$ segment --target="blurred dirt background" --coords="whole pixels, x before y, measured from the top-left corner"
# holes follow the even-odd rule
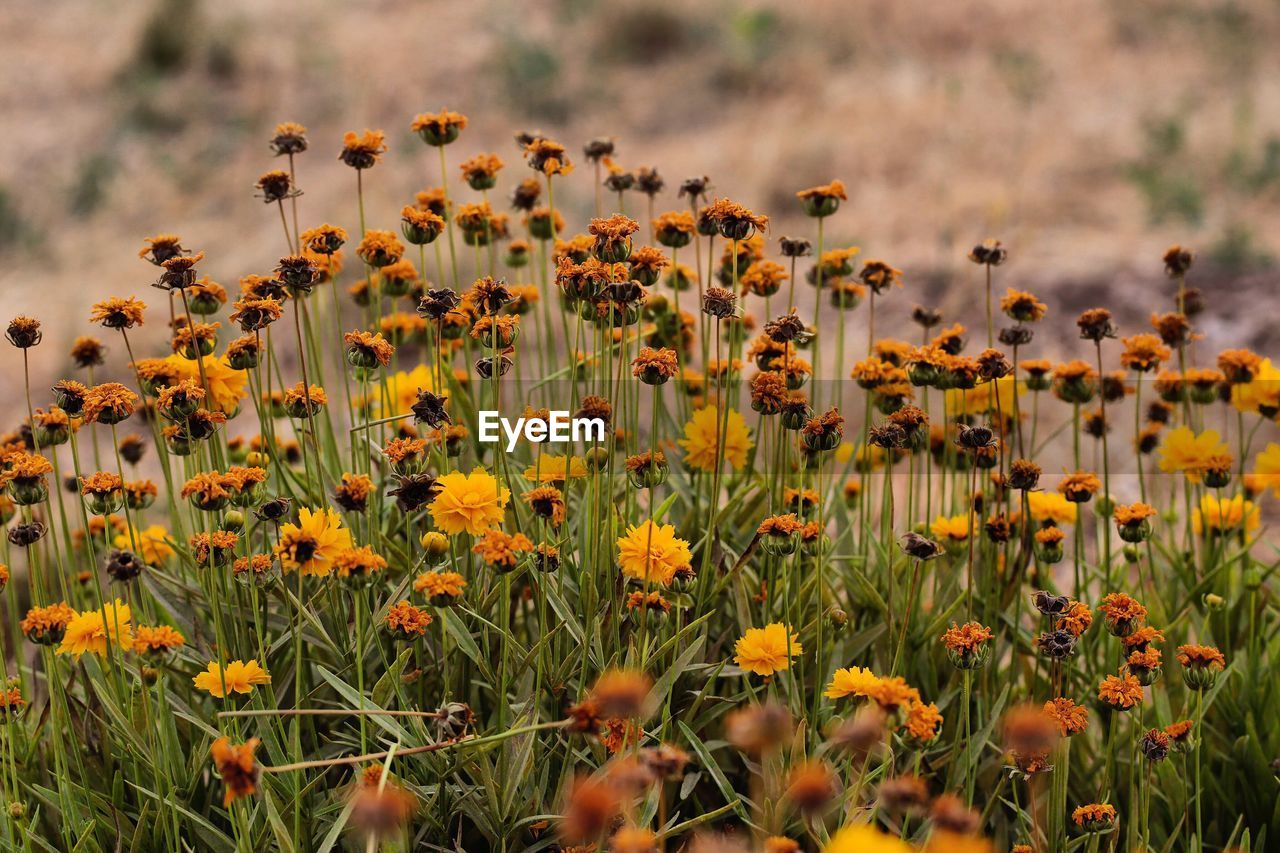
[[[292,119],[308,126],[313,149],[299,161],[303,226],[328,220],[357,230],[353,173],[336,159],[343,130],[385,128],[392,151],[367,180],[371,227],[397,228],[398,208],[422,187],[439,184],[435,159],[407,128],[415,113],[447,107],[467,113],[472,124],[450,152],[451,168],[472,152],[495,151],[507,161],[497,199],[527,173],[511,136],[534,126],[569,145],[575,156],[592,135],[616,136],[622,166],[656,166],[669,182],[657,210],[672,209],[681,178],[707,173],[718,191],[776,218],[772,236],[810,234],[792,193],[840,177],[852,197],[829,227],[829,245],[854,243],[906,270],[908,287],[883,308],[897,324],[917,301],[940,306],[951,318],[980,323],[978,271],[963,258],[974,241],[998,235],[1013,253],[998,282],[1036,289],[1048,300],[1061,337],[1045,345],[1053,354],[1075,351],[1071,321],[1080,308],[1107,303],[1130,334],[1168,297],[1158,257],[1172,241],[1195,246],[1202,256],[1192,281],[1207,291],[1212,313],[1200,321],[1212,347],[1233,343],[1276,353],[1277,256],[1280,239],[1280,50],[1280,3],[1270,0],[1081,0],[1061,5],[1032,0],[894,0],[755,2],[648,0],[391,0],[283,2],[276,0],[97,0],[55,4],[10,0],[0,5],[3,155],[0,159],[0,315],[37,314],[48,328],[35,379],[42,383],[70,372],[65,353],[94,300],[111,293],[155,298],[153,269],[135,257],[143,236],[172,231],[209,255],[201,270],[234,290],[239,275],[270,270],[283,249],[277,214],[254,197],[253,182],[275,164],[265,143],[275,122]],[[574,225],[584,226],[592,195],[590,169],[579,169],[556,197]],[[18,373],[0,370],[0,394],[18,390]],[[157,313],[145,331],[159,344],[165,333]]]

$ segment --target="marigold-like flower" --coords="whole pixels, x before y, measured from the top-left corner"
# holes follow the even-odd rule
[[[721,416],[716,406],[709,406],[695,412],[684,428],[684,437],[677,442],[686,450],[685,461],[692,470],[713,471],[718,465],[720,454],[720,439]],[[745,421],[739,412],[730,408],[725,419],[723,457],[731,467],[737,468],[745,465],[748,452],[753,445]]]
[[[667,524],[657,525],[650,519],[638,526],[630,526],[625,534],[617,540],[619,566],[625,576],[639,580],[669,585],[679,574],[690,571],[692,556],[688,542],[676,536],[674,526]]]
[[[510,495],[509,489],[499,487],[497,480],[483,468],[475,468],[468,474],[452,472],[440,477],[436,484],[440,491],[430,505],[430,510],[435,527],[450,535],[464,532],[477,537],[490,528],[501,524]]]
[[[361,136],[352,131],[345,132],[343,139],[343,146],[338,156],[345,164],[357,170],[369,169],[380,160],[382,154],[388,151],[383,131],[366,129]]]
[[[1077,704],[1069,699],[1060,697],[1046,702],[1043,707],[1043,714],[1056,725],[1062,737],[1068,737],[1084,732],[1088,725],[1088,710],[1086,706]]]
[[[798,634],[782,623],[772,623],[762,628],[750,628],[735,643],[735,662],[744,670],[762,676],[770,676],[777,672],[789,669],[792,658],[803,653],[803,649],[798,640]]]
[[[1119,675],[1109,675],[1105,677],[1099,686],[1098,695],[1101,700],[1116,709],[1126,711],[1134,707],[1143,701],[1143,688],[1139,680],[1131,674],[1123,673]]]
[[[480,556],[485,564],[500,571],[510,571],[516,567],[520,554],[527,553],[534,549],[533,542],[521,533],[508,534],[497,528],[490,528],[481,535],[479,541],[473,546],[472,551]]]
[[[254,754],[261,740],[253,737],[243,744],[233,745],[227,737],[223,736],[215,740],[211,745],[211,755],[217,771],[225,786],[224,807],[230,807],[233,801],[239,798],[253,795],[257,790],[261,769],[255,759]]]
[[[134,633],[133,644],[133,650],[140,654],[149,654],[156,655],[171,652],[185,645],[185,639],[181,633],[170,626],[161,625],[159,626],[139,626]]]

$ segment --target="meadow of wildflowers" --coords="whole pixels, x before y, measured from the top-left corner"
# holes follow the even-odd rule
[[[1012,284],[1018,249],[987,238],[971,250],[986,324],[970,330],[913,301],[911,273],[829,238],[829,219],[858,215],[840,180],[795,192],[809,229],[786,237],[707,176],[670,183],[653,168],[623,169],[611,138],[572,149],[539,133],[519,133],[511,157],[467,151],[467,117],[447,110],[413,119],[421,151],[389,151],[379,130],[320,143],[296,123],[277,126],[256,190],[281,249],[229,289],[204,275],[199,242],[168,233],[142,239],[136,289],[86,307],[71,377],[33,388],[31,367],[47,356],[36,316],[8,321],[8,368],[27,378],[1,446],[5,629],[0,764],[4,850],[722,850],[886,852],[1270,850],[1279,842],[1276,551],[1264,528],[1268,497],[1280,496],[1280,368],[1247,349],[1207,352],[1195,327],[1215,300],[1195,287],[1195,252],[1175,244],[1161,259],[1168,279],[1146,328],[1120,328],[1104,306],[1070,317]],[[390,156],[427,158],[430,187],[405,187],[402,211],[366,208],[364,190]],[[313,210],[302,191],[317,170],[347,170],[352,194],[345,210]],[[1039,358],[1036,335],[1052,323],[1079,339],[1074,361]],[[550,441],[554,412],[605,425],[591,440]],[[524,421],[524,439],[480,441],[485,413]],[[594,218],[571,223],[555,203],[566,189],[593,200]],[[141,346],[142,325],[170,328],[168,352]]]

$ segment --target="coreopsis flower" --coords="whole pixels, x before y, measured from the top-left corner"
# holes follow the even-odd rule
[[[1106,338],[1113,338],[1116,334],[1116,329],[1111,317],[1111,312],[1104,308],[1092,308],[1085,311],[1078,317],[1077,322],[1081,338],[1099,343]]]
[[[1064,631],[1077,638],[1083,635],[1092,624],[1093,618],[1091,609],[1085,603],[1070,599],[1055,621],[1055,629]]]
[[[80,491],[90,512],[97,515],[106,515],[118,511],[123,504],[123,481],[116,473],[100,471],[80,479]]]
[[[534,463],[521,472],[524,478],[534,482],[564,484],[567,480],[585,478],[589,474],[586,464],[582,458],[576,457],[557,456],[549,453],[542,453],[537,456]]]
[[[468,582],[459,573],[451,571],[429,571],[416,576],[413,585],[414,591],[425,596],[431,606],[451,606],[461,600]]]
[[[1100,700],[1118,711],[1128,711],[1143,701],[1143,686],[1135,676],[1127,673],[1122,673],[1118,675],[1107,675],[1099,685],[1098,696]]]
[[[1058,485],[1058,492],[1067,500],[1076,504],[1088,502],[1102,488],[1102,483],[1096,475],[1090,472],[1078,471],[1064,476]]]
[[[1020,323],[1037,322],[1043,318],[1047,312],[1045,304],[1039,301],[1036,296],[1030,293],[1009,288],[1001,299],[1000,308],[1008,317]]]
[[[1070,737],[1085,731],[1088,725],[1088,708],[1077,704],[1070,699],[1058,697],[1045,703],[1042,710],[1044,716],[1054,724],[1062,737]]]
[[[162,625],[158,626],[138,626],[134,632],[133,645],[133,651],[141,655],[153,658],[164,658],[185,645],[186,641],[182,634],[171,626]]]
[[[1196,256],[1194,250],[1175,243],[1169,247],[1162,256],[1166,274],[1171,278],[1177,278],[1185,275],[1193,264]]]
[[[42,339],[42,333],[39,320],[24,316],[16,316],[9,324],[6,330],[6,338],[15,347],[21,349],[28,349],[39,344]]]
[[[722,236],[731,241],[743,241],[758,231],[766,231],[768,226],[768,217],[756,214],[747,208],[727,199],[716,199],[707,208],[706,215],[719,231]]]
[[[1151,535],[1151,523],[1150,519],[1156,515],[1156,510],[1148,504],[1142,503],[1136,503],[1128,505],[1117,505],[1112,512],[1121,539],[1127,542],[1134,543],[1145,541]]]
[[[464,532],[474,536],[480,535],[490,528],[501,524],[510,495],[509,489],[499,487],[497,480],[482,468],[475,468],[468,474],[451,472],[439,478],[436,482],[439,492],[429,507],[434,525],[442,531],[451,535]]]
[[[821,451],[834,450],[841,442],[844,432],[843,427],[844,419],[835,407],[822,414],[808,420],[801,429],[801,439],[808,450]]]
[[[520,556],[533,550],[534,543],[521,533],[508,534],[497,528],[489,528],[480,537],[472,549],[488,567],[502,573],[512,571],[517,567]]]
[[[447,145],[455,141],[468,124],[467,116],[443,108],[439,113],[423,113],[416,116],[411,124],[411,130],[418,135],[427,144],[436,147]]]
[[[1225,669],[1226,663],[1224,655],[1216,647],[1192,644],[1178,646],[1177,659],[1181,666],[1184,683],[1191,690],[1202,691],[1212,687],[1216,681],[1218,673]]]
[[[77,612],[63,601],[42,607],[34,607],[28,610],[20,625],[20,629],[29,641],[38,645],[54,645],[62,642],[68,625],[77,617]]]
[[[23,451],[16,451],[8,456],[4,463],[6,484],[9,495],[17,505],[27,506],[43,502],[48,498],[48,487],[45,476],[53,471],[53,466],[44,456]]]
[[[391,231],[371,229],[365,232],[356,250],[357,256],[371,267],[380,268],[386,267],[401,260],[405,250],[404,246]]]
[[[341,517],[328,507],[315,510],[302,506],[298,511],[299,519],[297,523],[285,523],[280,528],[279,540],[274,547],[274,553],[286,573],[298,569],[303,575],[326,576],[332,571],[334,559],[343,551],[353,547],[351,531],[342,527]]]
[[[990,629],[976,622],[970,622],[960,626],[952,623],[951,627],[942,635],[941,640],[953,665],[958,669],[967,670],[979,668],[990,658],[992,633]]]
[[[125,652],[133,649],[132,614],[131,608],[118,598],[113,603],[103,603],[100,608],[80,612],[65,625],[63,637],[57,650],[58,654],[73,654],[77,660],[85,653],[89,652],[101,657],[106,655],[110,644]]]
[[[802,190],[795,194],[799,198],[806,215],[817,218],[824,218],[833,214],[838,210],[841,201],[847,200],[846,189],[842,182],[834,179],[831,183]]]
[[[691,572],[692,556],[688,542],[676,536],[675,528],[668,524],[657,525],[651,520],[647,520],[640,525],[628,527],[627,532],[617,540],[619,566],[624,576],[642,581],[669,585],[678,577]]]
[[[1157,368],[1170,357],[1172,351],[1155,335],[1143,333],[1121,339],[1124,348],[1120,356],[1120,362],[1124,367],[1143,373],[1149,372]]]
[[[350,130],[344,134],[342,148],[338,156],[345,164],[359,171],[371,168],[387,150],[383,131],[366,129],[361,136]]]
[[[125,420],[134,412],[138,399],[136,394],[120,383],[103,383],[88,389],[83,396],[82,412],[83,420],[87,423],[115,424]],[[59,404],[65,411],[71,412],[60,398]]]
[[[1179,312],[1168,312],[1163,314],[1152,314],[1150,320],[1152,326],[1165,345],[1174,348],[1181,348],[1195,340],[1197,336],[1192,333],[1191,327],[1186,315]]]
[[[618,786],[606,778],[579,775],[572,782],[565,796],[565,801],[558,826],[558,834],[563,841],[570,844],[579,842],[591,846],[582,849],[589,849],[612,828],[621,815],[622,803]]]
[[[1133,633],[1143,622],[1147,614],[1146,608],[1126,593],[1110,593],[1104,597],[1099,609],[1104,616],[1108,631],[1118,637],[1126,637]]]
[[[1112,831],[1118,824],[1118,817],[1115,807],[1109,804],[1090,804],[1078,807],[1072,811],[1072,821],[1083,831],[1089,833],[1102,833]]]
[[[346,549],[337,553],[333,560],[333,568],[339,577],[348,577],[365,578],[373,575],[385,569],[387,565],[386,559],[374,552],[371,546],[361,546]]]
[[[1253,502],[1245,499],[1243,495],[1237,495],[1231,498],[1219,498],[1213,495],[1206,494],[1201,496],[1198,507],[1192,513],[1192,528],[1197,535],[1220,534],[1242,529],[1246,533],[1250,533],[1258,529],[1261,523],[1260,508]]]
[[[937,516],[930,525],[930,532],[933,537],[945,543],[956,544],[967,541],[973,530],[973,526],[968,513],[962,513],[951,517],[943,516]]]
[[[790,668],[791,659],[803,653],[803,649],[798,640],[798,634],[782,623],[771,623],[762,628],[750,628],[736,641],[734,661],[745,671],[766,677]]]
[[[902,287],[902,272],[881,260],[870,259],[865,261],[859,275],[860,281],[874,293],[879,295],[892,286]]]
[[[676,442],[685,449],[685,464],[693,470],[712,471],[719,465],[721,456],[732,468],[739,468],[745,465],[748,453],[753,444],[744,419],[736,410],[730,409],[724,417],[723,448],[720,441],[722,416],[716,406],[709,406],[695,411],[691,419],[684,427],[684,437]]]
[[[224,667],[216,661],[209,662],[205,670],[193,677],[193,684],[197,689],[205,691],[215,698],[224,699],[232,692],[243,695],[251,693],[256,686],[271,683],[271,675],[254,659],[247,662],[237,659],[229,663]]]
[[[1091,365],[1079,359],[1053,367],[1052,389],[1055,395],[1064,402],[1083,405],[1089,402],[1097,392],[1099,379],[1097,372]]]
[[[874,825],[867,823],[859,823],[846,826],[835,833],[824,847],[824,853],[910,853],[914,849],[905,842],[898,839],[896,835],[889,835]]]
[[[545,138],[537,138],[531,140],[523,146],[526,161],[530,168],[547,176],[566,175],[570,174],[574,168],[572,163],[569,159],[565,147],[559,143]]]
[[[261,774],[261,767],[257,764],[254,754],[261,740],[253,737],[243,744],[233,745],[228,737],[223,736],[215,740],[211,745],[211,756],[225,788],[223,805],[228,808],[238,798],[251,796],[256,793]]]
[[[229,319],[239,325],[242,331],[247,332],[260,331],[279,319],[283,316],[283,306],[281,302],[272,298],[260,298],[249,296],[244,296],[233,304],[234,310]]]
[[[989,238],[974,246],[967,256],[970,261],[976,264],[992,267],[1000,265],[1007,260],[1007,250],[999,239]]]
[[[148,261],[157,266],[161,266],[164,262],[179,255],[188,254],[188,250],[182,247],[180,237],[172,234],[161,234],[144,239],[144,245],[138,252],[138,257]]]
[[[1163,732],[1169,739],[1171,748],[1179,753],[1183,753],[1189,750],[1192,744],[1192,734],[1195,726],[1194,721],[1187,719],[1174,722],[1164,727]]]
[[[1228,382],[1232,384],[1246,384],[1252,381],[1258,375],[1261,368],[1262,360],[1260,356],[1248,349],[1227,349],[1218,354],[1218,366]]]
[[[190,537],[188,542],[197,565],[201,567],[224,566],[233,559],[239,540],[238,534],[227,530],[216,530],[211,532],[200,532]]]
[[[316,416],[328,403],[327,396],[322,387],[313,384],[309,386],[300,381],[294,386],[285,389],[283,393],[283,402],[285,410],[290,417],[297,419],[308,419]]]
[[[1076,523],[1078,512],[1076,504],[1067,500],[1063,495],[1057,492],[1048,492],[1028,491],[1027,496],[1030,513],[1033,519],[1041,524],[1051,523],[1059,525]]]
[[[97,323],[107,328],[120,330],[127,329],[142,325],[146,304],[133,297],[112,297],[92,305],[89,322]]]
[[[293,185],[293,178],[288,170],[270,170],[260,176],[254,187],[259,190],[264,203],[276,203],[301,194]]]

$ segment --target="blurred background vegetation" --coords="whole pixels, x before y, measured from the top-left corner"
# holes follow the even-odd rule
[[[281,249],[274,216],[252,194],[255,177],[272,166],[265,139],[277,121],[296,120],[311,128],[312,150],[298,163],[304,224],[330,220],[354,229],[354,180],[336,158],[341,132],[366,126],[386,129],[392,152],[368,180],[372,227],[394,227],[400,205],[438,179],[432,159],[407,128],[414,113],[446,107],[469,114],[472,124],[451,158],[492,150],[508,161],[503,187],[526,175],[512,133],[535,126],[577,150],[590,136],[614,135],[623,167],[656,166],[669,183],[658,210],[673,206],[681,178],[708,173],[717,191],[776,217],[775,235],[804,233],[793,192],[838,177],[850,186],[851,200],[828,234],[904,268],[915,285],[899,307],[929,301],[965,320],[971,275],[963,253],[975,240],[998,235],[1013,251],[1007,283],[1040,289],[1053,307],[1072,312],[1104,296],[1130,330],[1144,321],[1160,278],[1159,253],[1174,240],[1200,249],[1199,283],[1215,301],[1207,333],[1274,351],[1280,335],[1264,318],[1274,306],[1280,218],[1280,57],[1280,4],[1272,0],[1079,0],[1068,8],[1029,0],[733,2],[726,0],[428,0],[306,0],[110,0],[56,7],[20,2],[0,6],[0,21],[11,38],[0,59],[6,156],[0,158],[0,299],[6,316],[26,310],[44,318],[56,347],[82,327],[87,303],[108,293],[145,295],[152,271],[134,257],[142,236],[172,230],[210,255],[202,270],[232,287],[239,275],[271,269]],[[593,194],[588,170],[579,170],[559,200],[574,223],[583,223]]]

